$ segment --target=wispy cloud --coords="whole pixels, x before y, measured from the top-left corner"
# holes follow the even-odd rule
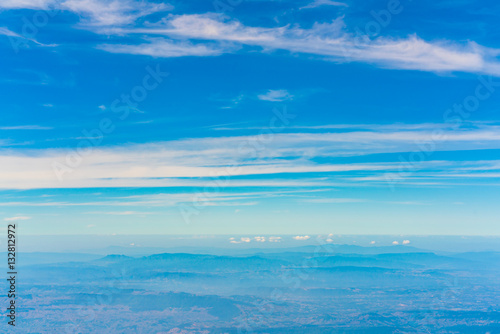
[[[92,214],[103,215],[101,214],[108,215],[126,215],[124,216],[131,215],[148,215],[155,214],[151,212],[147,212],[129,211],[118,211],[106,212],[102,212],[96,211],[98,212],[89,212],[86,214]]]
[[[46,9],[50,6],[56,3],[56,0],[2,0],[0,3],[0,8],[9,9]]]
[[[67,206],[82,207],[116,207],[120,209],[113,211],[94,211],[86,212],[86,214],[132,215],[137,215],[154,214],[154,212],[148,211],[138,211],[134,210],[120,211],[124,207],[146,207],[150,208],[177,207],[181,204],[197,202],[199,206],[250,206],[259,204],[257,200],[282,197],[287,196],[301,197],[311,192],[318,192],[319,190],[299,190],[286,190],[252,191],[250,190],[246,192],[230,191],[209,192],[201,194],[194,192],[188,192],[178,193],[174,192],[168,193],[163,192],[152,195],[137,195],[121,197],[113,197],[101,198],[91,201],[52,201],[0,202],[0,206],[13,207],[31,206],[32,207],[63,207]]]
[[[282,90],[270,90],[263,94],[258,95],[258,99],[266,101],[277,102],[279,102],[287,100],[290,100],[294,97],[286,90],[280,89]]]
[[[60,3],[60,8],[72,11],[82,16],[83,20],[81,24],[92,26],[116,26],[125,25],[133,23],[139,18],[158,12],[171,10],[174,6],[167,4],[142,1],[126,0],[67,0]]]
[[[481,124],[476,126],[442,131],[442,136],[436,138],[430,127],[402,128],[385,128],[361,131],[278,133],[258,151],[251,148],[261,139],[258,135],[222,137],[196,138],[118,147],[97,148],[89,155],[83,157],[79,165],[66,171],[60,183],[52,166],[56,162],[65,166],[68,151],[60,149],[25,151],[21,154],[10,151],[0,152],[0,183],[3,188],[111,187],[130,187],[195,186],[206,182],[198,178],[209,178],[216,174],[234,177],[248,175],[281,175],[285,173],[328,173],[336,176],[335,181],[349,181],[353,184],[364,182],[385,182],[383,173],[401,169],[401,161],[358,163],[333,163],[323,158],[350,157],[382,153],[398,153],[415,151],[422,143],[433,146],[433,151],[456,151],[500,148],[500,135],[495,124]],[[436,180],[459,176],[463,174],[498,177],[497,165],[495,161],[472,163],[428,160],[422,161],[418,168],[427,168],[426,182],[430,184]],[[313,175],[296,180],[234,180],[235,184],[243,185],[292,186],[305,186],[326,181],[315,180]],[[492,175],[485,174],[482,168],[486,168]],[[478,173],[463,168],[474,168]]]
[[[22,37],[22,36],[10,30],[5,27],[0,27],[0,35],[8,36],[13,37]]]
[[[315,8],[323,6],[345,7],[349,7],[347,3],[329,0],[315,0],[309,4],[300,8],[301,9],[306,9]]]
[[[437,72],[451,72],[455,71],[481,73],[500,75],[500,63],[496,60],[499,50],[489,49],[472,42],[461,44],[443,40],[434,42],[424,41],[416,35],[411,35],[405,38],[378,37],[373,39],[361,39],[348,32],[342,18],[338,18],[330,23],[315,23],[309,30],[294,26],[286,26],[274,28],[251,27],[234,20],[223,19],[219,16],[208,14],[194,14],[190,15],[171,15],[160,23],[144,28],[116,30],[116,32],[132,34],[162,35],[172,39],[186,39],[218,42],[219,52],[227,52],[227,42],[259,47],[268,50],[282,49],[292,52],[318,55],[330,60],[366,62],[389,68],[419,70]],[[121,51],[125,53],[136,50],[137,46],[131,45],[122,47]],[[150,48],[155,49],[155,44],[169,43],[160,39],[150,41]]]
[[[447,40],[426,41],[415,34],[403,38],[386,36],[360,38],[350,31],[341,17],[327,23],[316,22],[311,28],[305,28],[295,25],[287,25],[276,27],[247,26],[237,20],[212,13],[198,14],[170,15],[158,22],[153,23],[141,20],[151,14],[172,10],[172,6],[167,4],[129,0],[68,0],[62,1],[30,0],[12,1],[8,0],[1,3],[0,8],[10,9],[17,8],[29,8],[34,9],[51,7],[76,13],[81,17],[80,26],[103,35],[121,37],[135,35],[145,41],[132,43],[129,38],[122,38],[123,42],[102,44],[97,47],[108,52],[162,57],[213,56],[236,52],[244,46],[259,48],[266,52],[273,50],[286,50],[290,52],[314,55],[330,61],[344,62],[349,61],[368,63],[385,68],[428,71],[433,72],[464,72],[500,75],[500,63],[497,58],[500,50],[485,47],[473,42],[459,43]],[[320,6],[338,6],[345,7],[346,3],[328,0],[317,0],[302,8],[314,8]],[[0,28],[0,34],[25,38],[5,28]],[[53,46],[39,43],[35,40],[30,41],[45,46]]]
[[[0,130],[49,130],[53,129],[52,127],[48,127],[36,125],[22,125],[20,126],[4,126],[0,127]]]
[[[4,218],[4,221],[14,221],[27,220],[31,219],[31,217],[25,216],[14,216],[16,217],[12,217]]]
[[[29,41],[43,47],[52,47],[59,46],[56,44],[46,44],[38,42],[37,40],[31,37],[24,36],[20,34],[14,32],[5,27],[0,27],[0,35],[9,36],[7,37],[15,38],[19,38],[24,40]]]
[[[163,57],[167,58],[189,56],[216,56],[234,49],[235,48],[225,48],[218,46],[207,44],[195,44],[185,41],[175,41],[158,38],[151,38],[148,43],[136,45],[118,44],[105,44],[98,46],[98,48],[111,53],[124,53],[138,55],[144,55],[156,57]]]
[[[40,9],[45,10],[49,9],[69,11],[77,14],[81,17],[80,25],[91,27],[116,26],[122,26],[134,23],[138,19],[154,13],[165,11],[169,11],[173,9],[172,4],[133,0],[2,0],[0,3],[0,8],[7,9]]]
[[[340,130],[383,131],[387,131],[394,130],[392,131],[413,130],[427,130],[427,131],[439,129],[446,130],[452,130],[456,128],[456,124],[438,123],[422,123],[414,124],[394,123],[392,124],[333,124],[311,125],[290,125],[287,127],[290,131],[295,130],[309,131],[314,130]],[[213,130],[222,131],[256,130],[260,130],[263,128],[250,126],[244,127],[228,126],[228,125],[213,126]],[[484,125],[489,125],[487,124],[495,125],[497,122],[468,122],[466,125],[470,128],[478,128]]]

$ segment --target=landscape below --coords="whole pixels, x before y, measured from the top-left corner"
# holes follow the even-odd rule
[[[143,256],[54,253],[20,253],[19,261],[25,264],[19,268],[18,328],[26,333],[46,333],[58,327],[60,333],[337,333],[500,333],[500,252],[432,252],[407,246],[371,247],[329,244],[320,246],[306,246],[290,248],[241,250],[235,254],[162,253]]]

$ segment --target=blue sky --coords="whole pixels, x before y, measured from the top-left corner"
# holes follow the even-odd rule
[[[9,0],[0,2],[1,94],[2,100],[0,152],[0,214],[5,221],[18,221],[26,234],[331,234],[427,234],[500,235],[498,202],[500,185],[500,120],[497,113],[500,100],[500,46],[498,14],[500,4],[494,1],[345,1],[207,1],[171,2],[72,0]]]

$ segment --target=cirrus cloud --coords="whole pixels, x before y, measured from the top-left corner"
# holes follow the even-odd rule
[[[27,220],[31,219],[31,217],[25,216],[14,216],[16,217],[12,217],[4,218],[4,221],[14,221]]]
[[[297,26],[285,26],[270,28],[247,26],[236,20],[208,13],[209,14],[198,14],[171,15],[156,24],[145,27],[129,29],[115,29],[114,33],[129,34],[139,34],[149,36],[163,36],[164,40],[158,39],[145,44],[125,46],[120,49],[124,53],[134,53],[138,46],[153,50],[157,49],[154,44],[167,43],[168,40],[197,40],[201,43],[214,42],[218,44],[220,53],[228,53],[227,43],[258,47],[265,51],[274,50],[286,50],[290,52],[316,55],[332,61],[349,61],[371,63],[385,68],[428,71],[433,72],[454,72],[454,71],[500,75],[500,64],[496,59],[500,50],[484,47],[472,42],[462,44],[444,40],[436,41],[426,41],[414,34],[401,38],[381,36],[372,39],[359,37],[348,31],[342,16],[328,23],[316,23],[310,28],[305,29]],[[157,52],[154,56],[161,56]],[[167,51],[166,56],[171,56]]]

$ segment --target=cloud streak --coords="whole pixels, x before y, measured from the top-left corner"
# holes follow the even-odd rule
[[[43,47],[52,47],[59,46],[56,44],[46,44],[38,42],[36,39],[29,37],[21,35],[12,31],[5,27],[0,27],[0,35],[2,35],[6,36],[10,38],[17,38],[29,41]]]
[[[25,216],[14,216],[16,217],[12,217],[4,218],[4,221],[12,222],[24,220],[28,220],[32,218],[31,217]]]
[[[258,99],[266,101],[276,102],[280,102],[288,100],[290,100],[294,97],[286,90],[270,90],[263,94],[258,95]]]
[[[352,157],[384,153],[403,153],[418,150],[422,145],[433,148],[432,152],[489,149],[500,149],[500,135],[495,124],[479,124],[473,127],[465,127],[454,130],[443,130],[440,137],[435,137],[432,125],[396,128],[372,126],[370,130],[361,131],[357,128],[351,131],[308,133],[304,132],[276,133],[271,140],[263,141],[259,135],[181,139],[172,141],[114,147],[94,148],[90,154],[82,156],[78,166],[73,166],[67,155],[75,152],[59,149],[44,149],[29,151],[0,151],[0,183],[3,188],[25,189],[32,188],[128,187],[152,187],[195,186],[217,175],[227,178],[250,175],[267,177],[259,180],[234,180],[235,184],[243,185],[292,186],[306,186],[322,182],[326,185],[337,182],[385,182],[382,173],[401,170],[401,161],[387,161],[364,163],[333,163],[327,158]],[[495,161],[470,163],[447,161],[434,161],[427,159],[419,164],[419,168],[427,170],[426,176],[430,185],[434,181],[463,175],[489,177],[497,177],[499,164]],[[288,173],[309,174],[294,180],[272,180],[269,176],[279,176]],[[332,179],[331,183],[315,179],[315,173],[328,173]],[[319,158],[328,159],[322,163]],[[491,173],[484,174],[485,169]],[[56,166],[67,166],[62,169]]]
[[[20,126],[6,126],[0,127],[0,130],[50,130],[54,128],[50,127],[46,127],[37,125],[22,125]]]
[[[356,36],[348,32],[342,18],[338,18],[329,23],[316,23],[310,28],[306,29],[295,26],[285,26],[273,28],[253,27],[244,25],[236,20],[222,19],[218,16],[210,14],[192,14],[188,15],[171,15],[160,23],[143,28],[131,29],[119,29],[115,31],[130,34],[146,34],[150,36],[158,35],[168,37],[164,40],[156,39],[146,44],[121,46],[122,53],[134,53],[138,46],[157,51],[157,46],[170,40],[200,40],[217,42],[221,53],[228,53],[227,43],[259,47],[265,50],[285,50],[295,53],[313,54],[332,61],[347,61],[364,62],[388,68],[417,70],[435,72],[460,72],[483,73],[494,75],[500,75],[500,64],[496,58],[500,51],[484,47],[472,42],[460,44],[449,41],[425,41],[415,34],[404,38],[378,37],[373,39]],[[158,52],[154,52],[153,56],[161,56]],[[167,57],[171,56],[169,52],[165,52]]]
[[[319,7],[324,6],[343,7],[349,7],[346,3],[342,2],[335,1],[329,0],[315,0],[309,4],[298,9],[310,9]]]
[[[8,0],[1,3],[0,8],[9,9],[25,8],[30,9],[54,9],[72,12],[80,16],[79,27],[91,30],[95,33],[114,37],[114,41],[128,41],[101,44],[96,47],[107,52],[170,58],[189,56],[205,57],[245,51],[249,47],[253,53],[256,48],[264,52],[283,50],[293,53],[314,55],[327,61],[368,63],[384,68],[427,71],[432,72],[462,72],[500,75],[500,63],[497,58],[500,50],[479,45],[474,42],[458,43],[447,40],[425,41],[416,34],[411,34],[406,37],[379,36],[372,38],[356,35],[349,30],[341,16],[327,23],[316,22],[309,28],[303,28],[297,25],[287,25],[275,27],[248,26],[235,19],[211,13],[175,15],[171,14],[158,22],[152,23],[143,19],[152,14],[173,10],[172,6],[167,4],[128,0],[68,0],[60,1],[32,0],[12,1]],[[346,7],[345,3],[327,0],[317,0],[302,8],[315,8],[321,6]],[[0,28],[0,34],[12,37],[23,37],[5,28]],[[136,42],[131,42],[132,35],[136,37]],[[39,43],[35,40],[30,40],[40,45],[51,46]]]
[[[50,7],[52,5],[56,3],[56,1],[54,0],[4,0],[0,2],[0,8],[7,9],[46,9]]]
[[[59,3],[61,9],[68,10],[78,14],[84,18],[81,24],[91,26],[117,26],[130,24],[135,22],[138,18],[146,16],[157,12],[170,10],[174,7],[168,4],[141,1],[123,0],[66,0]]]
[[[98,48],[105,51],[113,53],[124,53],[138,55],[144,55],[156,57],[170,58],[174,57],[195,56],[217,56],[227,52],[235,48],[222,48],[218,46],[207,44],[195,44],[185,41],[175,41],[158,38],[149,39],[150,43],[137,45],[115,44],[107,44],[99,45]]]

